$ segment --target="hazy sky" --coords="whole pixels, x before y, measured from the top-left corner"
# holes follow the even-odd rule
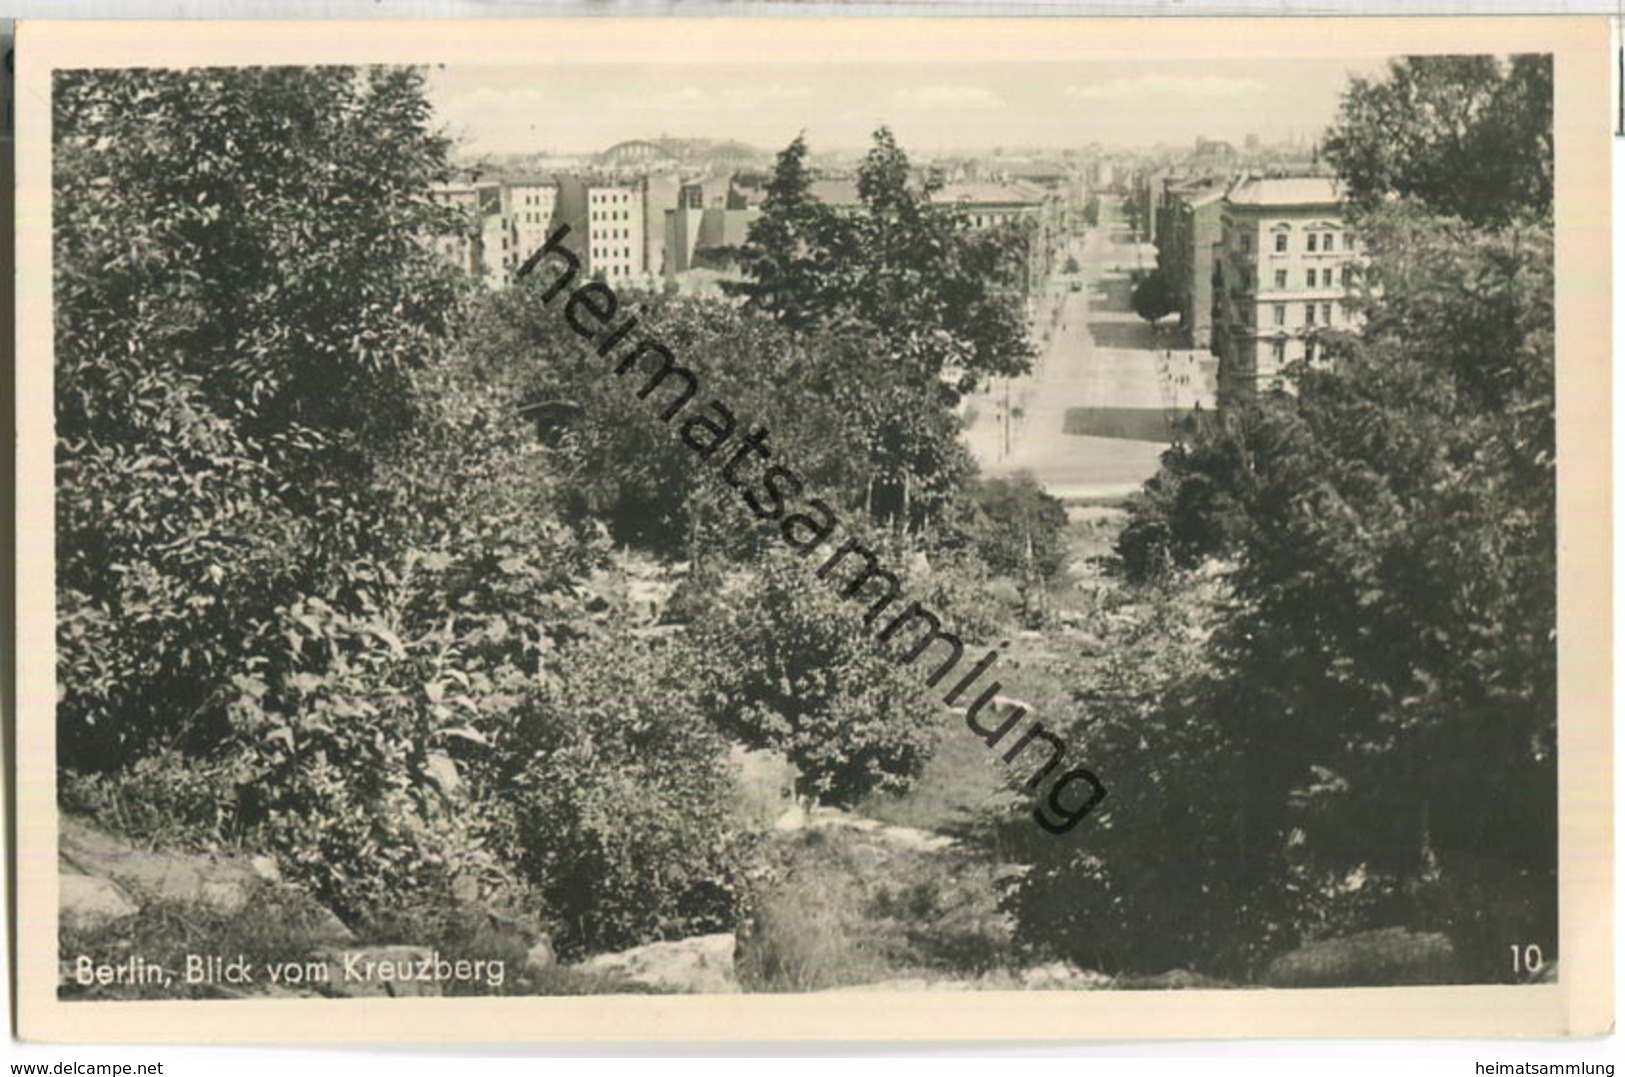
[[[1281,60],[1184,64],[1146,62],[1096,63],[819,65],[638,66],[572,65],[440,68],[431,73],[430,93],[443,124],[472,152],[596,152],[623,140],[661,135],[737,139],[770,151],[782,148],[804,127],[814,150],[863,147],[877,123],[890,123],[905,149],[924,151],[1034,145],[1068,148],[1093,142],[1128,145],[1192,142],[1199,135],[1239,142],[1250,132],[1269,142],[1297,133],[1313,138],[1333,117],[1349,73],[1371,73],[1383,67],[1383,58],[1367,57],[1342,62]]]

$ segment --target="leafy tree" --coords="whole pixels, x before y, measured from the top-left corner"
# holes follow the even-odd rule
[[[1022,471],[1008,478],[999,477],[980,480],[971,493],[967,529],[972,548],[990,571],[1016,579],[1025,605],[1034,591],[1058,579],[1068,562],[1065,535],[1067,516],[1062,502],[1047,493],[1030,472]]]
[[[1159,268],[1147,273],[1136,285],[1131,297],[1131,304],[1136,314],[1152,324],[1177,310],[1176,298],[1164,272]]]
[[[748,304],[795,328],[856,323],[875,341],[878,354],[918,385],[953,377],[959,392],[969,392],[988,377],[1018,375],[1029,368],[1033,351],[1014,290],[1020,283],[1027,238],[1013,230],[974,231],[962,215],[931,204],[935,180],[914,184],[910,163],[887,127],[880,127],[857,175],[862,212],[846,214],[811,197],[805,142],[800,136],[780,154],[761,218],[753,225],[743,252],[743,265],[750,279],[731,288]]]
[[[1417,199],[1434,211],[1484,226],[1530,216],[1549,218],[1552,200],[1552,58],[1548,55],[1519,55],[1504,61],[1488,56],[1424,56],[1393,60],[1384,78],[1354,78],[1345,92],[1340,117],[1325,139],[1324,152],[1345,180],[1349,201],[1359,210],[1371,210],[1388,194]]]
[[[781,555],[767,558],[738,593],[720,601],[698,628],[697,651],[706,658],[704,681],[719,728],[750,747],[782,749],[801,774],[801,792],[833,804],[852,805],[872,791],[905,792],[917,778],[936,743],[942,711],[922,685],[921,673],[899,663],[898,655],[877,645],[873,634],[885,624],[866,625],[855,614],[863,609],[858,599],[844,597],[835,588],[809,578],[804,566]],[[919,664],[934,660],[935,651],[921,656]]]
[[[110,767],[165,741],[206,746],[222,737],[220,694],[241,663],[244,626],[267,619],[291,591],[329,586],[336,564],[375,541],[365,502],[366,475],[417,411],[410,375],[438,355],[458,310],[458,287],[421,242],[446,223],[426,187],[445,167],[445,143],[430,132],[420,73],[398,69],[219,69],[66,71],[56,74],[53,107],[59,643],[59,747],[68,766]]]
[[[573,645],[559,657],[556,676],[516,705],[502,798],[512,806],[511,842],[520,868],[542,895],[558,929],[554,943],[568,956],[733,928],[744,905],[750,841],[733,815],[735,789],[726,759],[726,744],[704,713],[691,672],[697,661],[682,647],[665,648],[609,634]]]
[[[1165,468],[1140,499],[1119,549],[1147,567],[1190,564],[1214,552],[1234,563],[1200,654],[1127,711],[1108,705],[1080,716],[1072,732],[1115,787],[1097,830],[1041,856],[1017,898],[1026,933],[1041,939],[1047,923],[1080,960],[1095,952],[1080,925],[1125,942],[1102,960],[1127,964],[1178,959],[1169,938],[1216,970],[1246,976],[1271,954],[1307,936],[1401,922],[1448,932],[1470,980],[1506,980],[1505,937],[1556,945],[1555,470],[1550,204],[1513,206],[1507,215],[1468,203],[1459,189],[1427,187],[1416,178],[1458,150],[1462,133],[1423,108],[1400,171],[1354,175],[1367,201],[1356,210],[1370,260],[1361,334],[1330,338],[1331,367],[1299,371],[1297,395],[1262,399],[1204,428],[1165,458]],[[1539,156],[1550,132],[1523,132],[1528,110],[1472,113],[1476,140],[1520,139],[1519,152]],[[1374,143],[1381,125],[1367,114],[1357,86],[1342,116],[1348,145]],[[1453,76],[1467,94],[1501,69],[1468,62]],[[1187,836],[1172,844],[1146,841],[1151,826]],[[1453,67],[1428,68],[1441,96]],[[1149,814],[1127,817],[1128,797]]]

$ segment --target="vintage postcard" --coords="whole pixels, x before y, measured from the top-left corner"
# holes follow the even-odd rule
[[[70,1041],[908,1040],[1597,1034],[1612,1027],[1609,39],[1605,19],[593,19],[462,22],[26,23],[17,28],[20,1033]]]

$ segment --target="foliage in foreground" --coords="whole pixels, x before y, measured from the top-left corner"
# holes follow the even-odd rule
[[[692,713],[651,698],[623,706],[602,686],[620,683],[640,652],[562,651],[602,631],[581,584],[608,553],[599,527],[564,513],[563,477],[514,406],[455,345],[466,296],[424,241],[459,226],[428,194],[446,171],[445,143],[431,132],[421,73],[398,68],[61,72],[55,94],[59,678],[59,747],[65,797],[109,812],[141,838],[274,852],[285,875],[362,932],[441,923],[471,900],[555,920],[564,947],[615,944],[727,921],[733,826],[722,814],[721,747]],[[693,873],[646,870],[649,856]]]
[[[924,681],[945,648],[939,643],[910,666],[899,664],[921,629],[908,629],[888,646],[878,645],[874,635],[907,607],[898,601],[868,625],[861,619],[875,585],[849,599],[839,591],[857,570],[845,564],[827,581],[815,577],[811,566],[785,556],[767,557],[749,578],[744,593],[723,597],[697,628],[696,651],[712,712],[721,729],[750,747],[782,749],[801,774],[801,793],[831,804],[851,805],[873,790],[904,791],[917,778],[936,743],[941,707]]]
[[[887,847],[883,841],[839,830],[810,830],[778,838],[765,852],[765,867],[739,943],[739,973],[742,987],[757,992],[806,992],[896,978],[930,977],[963,980],[1006,969],[1012,961],[1009,926],[993,902],[995,864],[963,853],[923,853]]]
[[[711,725],[691,683],[693,660],[683,648],[653,650],[632,638],[584,641],[561,654],[554,684],[518,706],[501,798],[512,803],[513,847],[520,868],[541,894],[558,927],[554,943],[565,956],[624,948],[648,941],[731,930],[745,901],[751,842],[734,816],[734,779],[726,761],[727,745]]]
[[[1370,260],[1360,336],[1327,339],[1332,368],[1299,371],[1296,395],[1261,399],[1174,449],[1136,503],[1118,549],[1135,578],[1174,580],[1211,557],[1227,563],[1225,606],[1190,646],[1171,628],[1157,682],[1081,700],[1074,734],[1114,785],[1094,830],[1045,849],[1018,894],[1024,933],[1084,959],[1141,968],[1161,961],[1198,960],[1220,974],[1253,975],[1271,954],[1322,934],[1402,924],[1449,934],[1469,980],[1513,979],[1506,947],[1529,941],[1556,952],[1556,652],[1553,257],[1549,198],[1549,100],[1544,140],[1536,107],[1494,110],[1483,102],[1541,96],[1541,63],[1469,64],[1438,58],[1396,62],[1386,83],[1355,82],[1346,98],[1338,145]],[[1460,176],[1458,124],[1480,148],[1511,138],[1520,148],[1502,182],[1510,201],[1492,213],[1428,177]],[[1462,117],[1392,107],[1419,87],[1480,101]],[[1401,158],[1371,158],[1380,145],[1405,147]]]
[[[58,72],[53,97],[58,577],[60,678],[59,745],[66,766],[101,769],[164,745],[204,746],[223,736],[221,692],[240,667],[242,627],[269,622],[288,594],[325,589],[345,563],[369,554],[368,476],[379,455],[415,420],[411,375],[437,356],[458,310],[456,285],[413,237],[442,228],[446,220],[422,193],[445,166],[445,144],[429,133],[419,74],[402,69],[202,69]]]

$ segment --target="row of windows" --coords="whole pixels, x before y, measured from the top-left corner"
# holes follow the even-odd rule
[[[1345,266],[1339,272],[1330,267],[1322,269],[1311,268],[1306,271],[1306,287],[1310,289],[1319,288],[1330,288],[1339,283],[1346,288],[1352,283],[1352,270]],[[1289,288],[1288,271],[1284,269],[1277,269],[1274,273],[1274,286],[1278,291]]]
[[[545,197],[541,194],[537,193],[527,193],[522,196],[520,204],[525,205],[551,205],[554,200],[550,197]]]
[[[1272,359],[1277,368],[1285,364],[1286,358],[1286,342],[1277,340],[1272,343],[1271,348]],[[1317,342],[1313,340],[1307,340],[1304,347],[1304,357],[1307,362],[1312,364],[1316,361],[1318,354]],[[1279,383],[1274,387],[1279,388]]]
[[[1308,302],[1304,307],[1303,325],[1310,326],[1319,324],[1332,325],[1334,304],[1330,303],[1322,303],[1318,305],[1319,318],[1317,323],[1317,304]],[[1280,327],[1286,327],[1288,304],[1274,304],[1273,309],[1273,325]]]
[[[592,191],[589,196],[591,201],[598,202],[606,201],[611,202],[625,202],[630,200],[630,192],[622,191]]]
[[[1329,232],[1311,232],[1306,234],[1306,251],[1310,253],[1331,253],[1337,250],[1337,233]],[[1275,232],[1274,237],[1274,252],[1279,253],[1288,253],[1290,238],[1286,232]],[[1241,232],[1240,237],[1240,247],[1244,253],[1251,253],[1253,238],[1251,232]],[[1354,233],[1343,233],[1342,250],[1353,251],[1356,245]]]
[[[610,210],[596,211],[591,212],[591,220],[595,221],[604,220],[630,220],[630,215],[629,211],[623,210]]]
[[[1306,250],[1311,253],[1320,252],[1330,253],[1336,249],[1336,233],[1326,232],[1311,232],[1306,235]],[[1277,253],[1286,253],[1289,248],[1289,235],[1284,232],[1277,232],[1274,237],[1274,248]],[[1352,233],[1344,233],[1344,250],[1349,251],[1354,250],[1355,240]]]
[[[591,255],[594,260],[598,260],[610,258],[621,258],[625,259],[631,257],[631,248],[592,247]]]
[[[621,228],[619,229],[609,229],[599,230],[596,238],[605,239],[625,239],[630,238],[630,229]]]

